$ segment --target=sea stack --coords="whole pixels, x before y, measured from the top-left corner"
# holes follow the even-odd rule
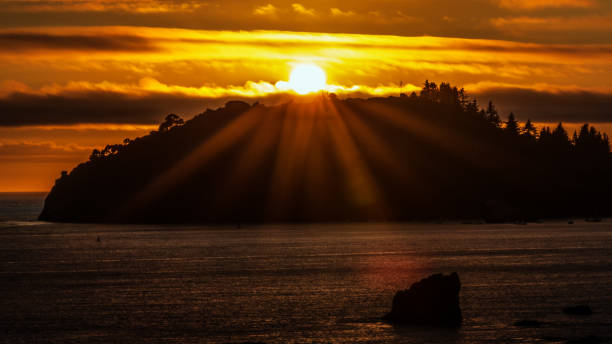
[[[394,297],[391,312],[384,316],[383,319],[395,323],[413,325],[418,325],[452,327],[460,326],[462,321],[462,315],[459,303],[460,280],[457,273],[454,272],[448,275],[438,274],[432,275],[413,284],[409,289],[397,292]]]

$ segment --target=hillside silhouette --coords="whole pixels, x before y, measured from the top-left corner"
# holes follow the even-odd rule
[[[462,90],[445,83],[438,85],[427,81],[420,93],[396,97],[340,100],[334,95],[318,95],[306,101],[294,101],[274,107],[234,101],[217,110],[208,110],[187,121],[173,114],[149,135],[93,151],[89,160],[68,173],[64,171],[47,197],[40,220],[74,222],[129,222],[142,223],[308,221],[354,221],[456,219],[486,219],[490,221],[521,221],[550,217],[599,217],[611,214],[612,162],[608,137],[587,124],[571,137],[561,125],[536,129],[530,121],[520,125],[512,114],[502,119],[492,103],[482,108]]]

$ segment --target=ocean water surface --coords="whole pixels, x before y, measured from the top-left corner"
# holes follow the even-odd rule
[[[557,221],[525,225],[382,223],[292,225],[288,224],[228,226],[183,226],[59,224],[34,222],[42,204],[42,194],[0,194],[0,342],[9,343],[240,343],[248,341],[278,343],[562,343],[595,335],[604,343],[612,340],[612,221],[596,223]],[[422,327],[394,326],[379,320],[390,309],[393,293],[432,273],[458,271],[462,284],[460,300],[465,319],[462,328],[444,330]],[[590,316],[569,316],[562,312],[563,307],[587,303],[595,312]],[[545,322],[540,328],[516,328],[514,321],[532,319]]]

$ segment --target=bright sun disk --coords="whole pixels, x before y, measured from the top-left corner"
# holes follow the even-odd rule
[[[293,68],[289,80],[289,87],[297,93],[302,95],[315,92],[322,90],[326,87],[326,74],[319,66],[312,64],[299,64]]]

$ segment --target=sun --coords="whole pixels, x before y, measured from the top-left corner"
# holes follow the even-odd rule
[[[317,92],[324,89],[326,86],[327,78],[323,69],[314,64],[299,64],[294,67],[290,75],[289,82],[289,88],[299,94],[304,95],[310,93]]]

